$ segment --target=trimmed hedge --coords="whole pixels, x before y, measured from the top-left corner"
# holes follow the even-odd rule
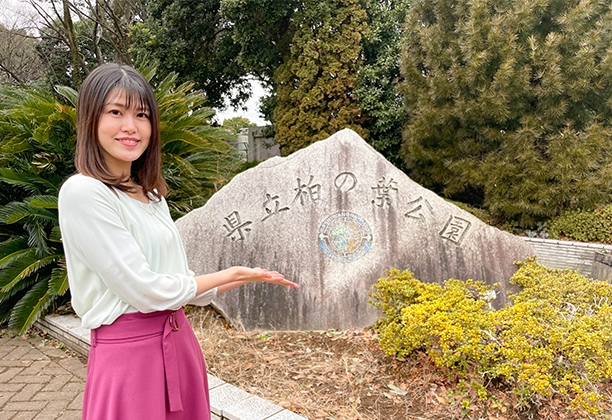
[[[584,242],[596,242],[612,244],[612,205],[608,205],[592,211],[571,211],[549,221],[549,233],[554,237],[558,238],[571,239]]]

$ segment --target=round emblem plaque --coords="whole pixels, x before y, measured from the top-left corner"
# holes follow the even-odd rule
[[[350,263],[360,258],[368,252],[371,247],[372,241],[372,236],[370,228],[366,221],[360,216],[356,214],[348,212],[339,212],[330,216],[321,224],[319,236],[319,244],[324,253],[330,258],[336,261],[344,263]]]

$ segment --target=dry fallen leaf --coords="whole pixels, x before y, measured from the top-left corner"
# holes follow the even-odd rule
[[[396,386],[391,383],[390,382],[387,386],[389,387],[392,393],[403,396],[407,394],[407,391],[403,390],[400,388]]]

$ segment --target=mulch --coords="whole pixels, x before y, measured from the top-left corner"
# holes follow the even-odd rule
[[[247,333],[230,328],[224,319],[209,308],[191,310],[189,315],[202,347],[210,372],[223,380],[311,419],[361,419],[365,420],[410,419],[432,419],[525,420],[529,419],[574,420],[593,418],[582,412],[568,409],[568,403],[558,395],[534,405],[523,401],[502,383],[487,385],[488,395],[484,398],[479,397],[475,387],[469,386],[470,382],[483,383],[478,377],[464,378],[435,367],[429,356],[421,352],[405,360],[385,355],[378,342],[376,331],[372,329],[334,330],[295,333],[281,332]],[[612,418],[612,382],[599,384],[604,397],[601,419]]]

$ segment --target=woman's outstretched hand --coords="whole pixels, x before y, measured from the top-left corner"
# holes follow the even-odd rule
[[[254,282],[264,282],[286,286],[295,288],[299,288],[299,285],[289,280],[285,279],[284,275],[278,272],[259,268],[235,267],[239,280],[237,281]]]
[[[217,286],[217,293],[221,293],[248,283],[259,282],[264,282],[291,287],[298,289],[299,285],[284,278],[284,275],[277,272],[259,268],[238,267],[229,268],[218,272],[197,276],[195,278],[197,285],[197,295],[198,295]]]

